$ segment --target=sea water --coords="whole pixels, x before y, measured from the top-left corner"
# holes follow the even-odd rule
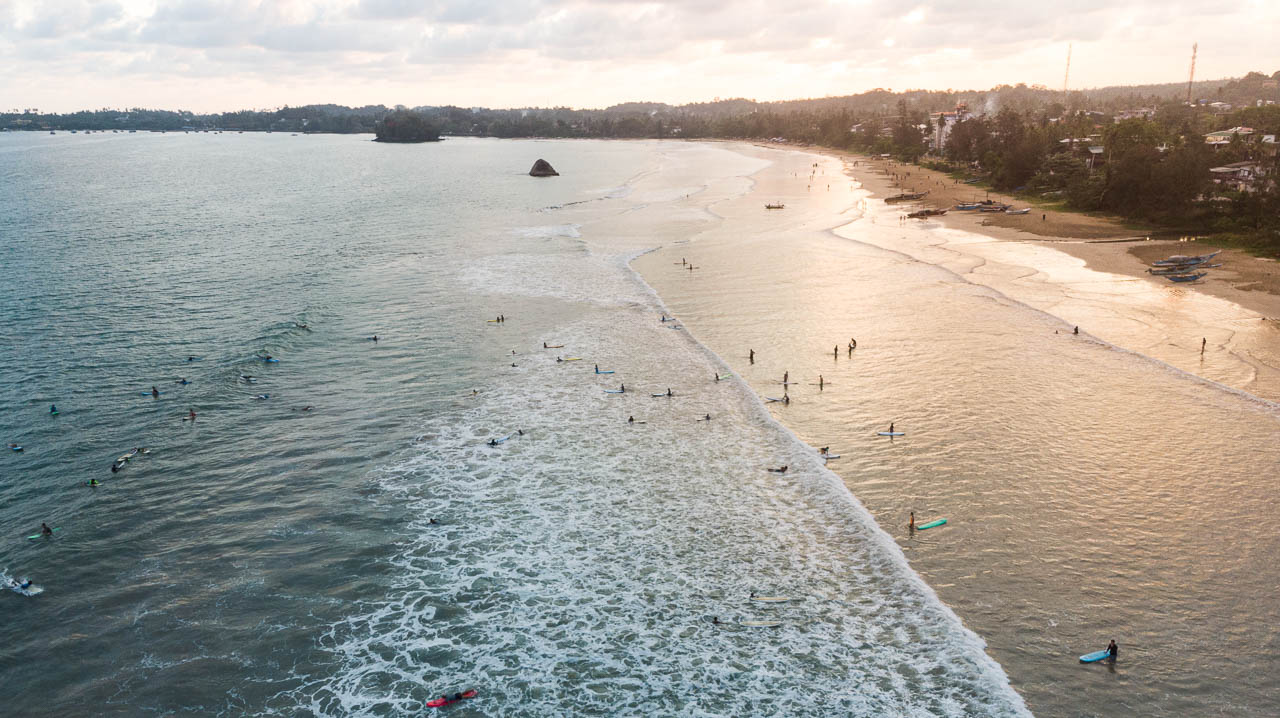
[[[667,307],[630,268],[631,260],[656,247],[676,248],[724,220],[715,207],[745,195],[770,160],[715,145],[469,140],[385,147],[364,137],[202,134],[59,136],[14,133],[0,139],[0,393],[0,437],[25,449],[7,453],[0,495],[0,567],[7,576],[31,576],[43,595],[0,595],[0,678],[12,703],[70,715],[418,715],[431,697],[475,687],[479,697],[452,710],[459,715],[1026,715],[1025,705],[978,639],[909,567],[903,552],[813,450],[775,420],[742,381],[714,381],[726,362],[682,324],[658,321]],[[524,173],[541,156],[562,176],[535,180]],[[27,541],[43,521],[62,530],[53,538]],[[751,601],[752,592],[792,599],[773,604]],[[117,464],[135,446],[150,450]],[[890,474],[866,463],[868,478]]]

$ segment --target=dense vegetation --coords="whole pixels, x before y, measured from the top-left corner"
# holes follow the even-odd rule
[[[1280,249],[1280,157],[1258,137],[1280,133],[1280,105],[1256,107],[1258,100],[1280,102],[1280,74],[1253,73],[1237,79],[1195,83],[1196,107],[1186,105],[1186,84],[1102,88],[1065,94],[1042,87],[1002,86],[985,91],[892,91],[883,89],[847,96],[765,103],[740,98],[676,106],[657,103],[629,103],[600,110],[459,108],[316,105],[202,115],[181,111],[107,109],[66,114],[44,114],[32,109],[0,113],[0,127],[18,130],[280,131],[284,132],[377,133],[381,140],[434,139],[440,134],[460,136],[590,138],[710,138],[773,139],[896,156],[983,180],[995,189],[1014,191],[1083,211],[1104,211],[1186,232],[1229,231],[1245,241]],[[1247,160],[1259,162],[1263,175],[1250,192],[1234,192],[1212,184],[1209,168]],[[974,116],[955,125],[944,148],[931,149],[929,113],[951,110],[963,102]],[[1236,126],[1253,127],[1255,134],[1215,149],[1205,144],[1203,134]],[[1141,118],[1115,120],[1117,112],[1150,108]],[[1088,146],[1102,146],[1103,155],[1090,158]],[[1235,110],[1207,106],[1210,101],[1230,103]]]
[[[375,124],[375,141],[408,143],[440,141],[439,129],[436,123],[420,112],[398,109],[386,115]]]

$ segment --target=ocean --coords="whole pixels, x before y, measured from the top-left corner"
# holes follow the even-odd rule
[[[0,593],[0,676],[14,703],[70,715],[398,716],[423,714],[427,700],[474,687],[477,697],[448,708],[453,715],[912,716],[1268,713],[1277,705],[1273,540],[1264,529],[1277,457],[1275,405],[1183,373],[1111,338],[1072,335],[1063,319],[927,258],[928,235],[895,236],[899,225],[828,157],[725,143],[450,140],[432,145],[380,146],[361,136],[218,134],[50,135],[0,135],[0,317],[0,438],[24,448],[7,454],[0,499],[0,578],[31,577],[42,594]],[[1116,637],[1122,659],[1113,669],[1074,661]],[[906,532],[907,512],[950,522],[929,532]],[[527,177],[535,159],[551,161],[560,178]],[[61,530],[31,542],[42,521]],[[905,437],[876,437],[892,421]]]

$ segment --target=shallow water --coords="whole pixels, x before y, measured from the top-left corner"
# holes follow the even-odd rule
[[[633,256],[722,225],[713,208],[743,195],[765,162],[716,145],[451,140],[434,146],[382,147],[359,137],[235,135],[8,136],[0,137],[0,248],[8,270],[0,286],[1,434],[26,449],[9,455],[0,497],[0,567],[6,576],[31,576],[45,591],[39,596],[0,595],[0,677],[17,702],[67,714],[417,715],[431,696],[475,686],[481,696],[452,710],[458,715],[831,715],[1026,715],[1003,673],[835,476],[737,381],[712,381],[725,365],[684,330],[657,321],[661,303],[627,266]],[[538,156],[550,159],[563,176],[537,181],[523,174]],[[111,474],[111,462],[136,445],[151,448]],[[26,541],[43,520],[62,529],[53,539]],[[793,598],[781,605],[752,602],[752,591]],[[777,620],[775,628],[741,625],[744,620]]]
[[[753,150],[777,165],[755,176],[756,193],[714,205],[723,222],[635,263],[683,322],[761,396],[778,396],[788,372],[790,404],[767,403],[768,410],[807,442],[843,456],[829,464],[900,544],[913,566],[986,644],[1038,715],[1264,715],[1279,712],[1277,632],[1280,604],[1271,598],[1280,575],[1270,558],[1280,546],[1272,533],[1259,529],[1278,506],[1272,487],[1280,461],[1275,404],[1176,370],[1188,361],[1187,347],[1152,350],[1178,326],[1200,338],[1202,328],[1226,333],[1244,310],[1212,298],[1137,289],[1118,299],[1078,291],[1086,282],[1114,280],[1078,268],[1078,260],[1045,249],[995,244],[930,224],[899,226],[897,210],[865,196],[835,161],[810,155]],[[1263,387],[1238,358],[1225,351],[1203,373],[1215,381]],[[1116,667],[1077,665],[1076,656],[1102,648],[1110,637],[1120,642],[1122,659]],[[905,529],[911,510],[921,522],[944,515],[948,526],[912,535]],[[892,440],[875,435],[892,423],[907,436]],[[671,263],[686,258],[699,267],[692,274]],[[785,201],[785,211],[764,211],[764,201]]]

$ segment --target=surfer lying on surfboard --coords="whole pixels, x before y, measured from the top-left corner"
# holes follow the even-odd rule
[[[767,471],[773,473],[786,473],[789,467],[788,465],[784,465],[778,468],[768,468]]]

